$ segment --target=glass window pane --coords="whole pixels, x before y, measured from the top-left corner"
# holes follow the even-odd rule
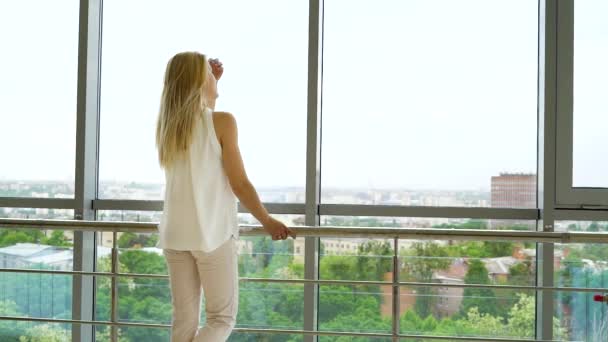
[[[502,338],[534,339],[535,325],[535,297],[533,291],[525,290],[507,290],[463,288],[452,288],[449,293],[435,293],[435,287],[409,286],[400,288],[400,328],[402,334],[418,334],[462,337],[467,336]],[[464,313],[455,308],[460,307],[468,308]]]
[[[608,90],[606,83],[608,76],[608,23],[606,19],[608,12],[608,2],[601,0],[574,1],[575,9],[574,45],[573,104],[573,187],[593,187],[608,188],[608,162],[597,156],[604,156],[608,154],[608,139],[605,103],[606,94]]]
[[[293,1],[266,0],[253,2],[244,0],[205,2],[191,0],[169,1],[125,1],[104,0],[104,19],[102,83],[101,98],[100,198],[115,198],[162,199],[161,185],[165,180],[158,165],[154,141],[155,127],[165,66],[171,56],[183,50],[196,50],[221,59],[226,69],[218,85],[220,95],[216,109],[233,112],[239,125],[241,150],[248,173],[254,184],[270,193],[285,192],[283,196],[273,196],[273,202],[303,202],[305,173],[307,66],[308,2],[303,0]],[[133,18],[137,18],[137,25],[133,25]]]
[[[323,71],[323,141],[322,200],[326,203],[350,203],[452,206],[535,207],[535,200],[527,199],[527,192],[534,191],[536,166],[537,90],[537,61],[538,3],[534,1],[463,0],[363,1],[335,0],[325,2],[325,21]],[[509,178],[515,175],[523,178],[503,196],[514,193],[512,200],[497,200],[493,204],[495,177]]]
[[[76,105],[79,1],[58,1],[33,0],[29,1],[1,1],[0,6],[0,32],[5,32],[2,36],[2,62],[0,68],[0,119],[3,128],[0,138],[2,148],[2,165],[0,169],[0,196],[23,197],[55,197],[60,194],[66,197],[73,197],[74,189]]]

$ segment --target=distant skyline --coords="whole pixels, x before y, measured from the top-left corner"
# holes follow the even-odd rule
[[[379,1],[375,2],[336,0],[325,2],[322,167],[323,188],[472,190],[489,189],[491,177],[504,172],[536,173],[537,62],[537,2],[528,0],[498,1],[479,0],[453,1],[443,0]],[[295,1],[130,1],[104,0],[104,14],[100,133],[100,181],[164,182],[156,159],[154,129],[165,64],[171,55],[181,50],[197,50],[221,59],[227,68],[220,83],[217,109],[234,112],[239,124],[241,149],[250,178],[258,188],[305,186],[308,1]],[[4,152],[0,179],[42,179],[73,180],[74,174],[78,2],[50,3],[39,1],[0,3],[0,31],[16,33],[2,36],[5,48],[14,53],[0,57],[0,119],[6,129],[0,137]],[[575,177],[583,183],[607,185],[608,161],[596,156],[608,153],[607,116],[597,111],[603,104],[608,67],[601,61],[608,59],[608,27],[603,19],[608,13],[608,2],[596,1],[577,6],[577,34],[575,64],[575,160]]]

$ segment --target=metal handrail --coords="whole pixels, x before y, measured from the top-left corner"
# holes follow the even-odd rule
[[[329,237],[352,238],[367,238],[439,240],[507,241],[516,240],[520,241],[558,243],[608,243],[608,233],[588,232],[553,232],[510,230],[486,230],[431,228],[393,228],[325,226],[321,227],[301,226],[292,227],[299,237]],[[86,231],[157,233],[158,223],[114,221],[60,220],[36,219],[14,219],[0,218],[0,228],[37,229],[54,229]],[[266,235],[261,226],[253,225],[241,225],[241,236],[261,236]]]
[[[317,227],[297,226],[292,228],[299,237],[375,238],[392,239],[394,244],[393,267],[395,272],[399,270],[398,239],[434,240],[519,241],[561,243],[608,243],[608,234],[592,232],[552,232],[501,230],[441,229],[429,228],[398,228],[356,227]],[[111,321],[95,321],[6,316],[0,316],[0,319],[104,325],[111,326],[111,341],[117,341],[117,328],[121,326],[144,326],[152,328],[167,328],[169,325],[140,323],[120,322],[118,316],[118,304],[117,277],[128,277],[168,278],[168,275],[119,273],[117,268],[118,260],[117,232],[153,233],[157,231],[159,223],[71,220],[25,219],[0,218],[0,228],[21,229],[55,229],[81,231],[106,232],[113,232],[112,261],[111,272],[99,272],[42,270],[7,268],[0,269],[0,272],[46,273],[67,274],[78,276],[111,276]],[[575,291],[594,292],[607,290],[599,288],[570,288],[539,286],[498,285],[476,284],[444,284],[417,282],[401,282],[395,274],[392,281],[359,281],[337,280],[285,279],[239,278],[245,282],[291,283],[299,284],[312,283],[319,285],[325,284],[364,285],[374,285],[389,286],[393,287],[393,320],[398,319],[398,299],[400,286],[468,287],[512,289],[535,291]],[[421,338],[434,340],[497,341],[510,341],[514,339],[470,337],[436,336],[401,334],[394,322],[392,334],[373,333],[338,332],[270,329],[236,328],[236,332],[311,334],[315,335],[408,338]],[[242,225],[240,234],[244,236],[263,236],[268,234],[260,226],[250,225]]]

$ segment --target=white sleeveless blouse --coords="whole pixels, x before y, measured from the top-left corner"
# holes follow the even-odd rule
[[[212,113],[211,109],[205,109],[194,127],[192,142],[188,152],[174,162],[170,167],[165,169],[166,186],[163,213],[159,228],[159,240],[158,247],[164,249],[212,251],[232,237],[238,238],[237,203],[224,170],[222,162],[222,151],[214,129]]]

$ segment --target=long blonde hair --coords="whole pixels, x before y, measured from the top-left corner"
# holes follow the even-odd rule
[[[182,153],[187,151],[192,140],[195,121],[207,105],[203,93],[207,80],[209,66],[206,55],[196,52],[183,52],[177,54],[170,59],[166,68],[156,131],[156,145],[158,152],[159,162],[162,168],[167,168]]]

